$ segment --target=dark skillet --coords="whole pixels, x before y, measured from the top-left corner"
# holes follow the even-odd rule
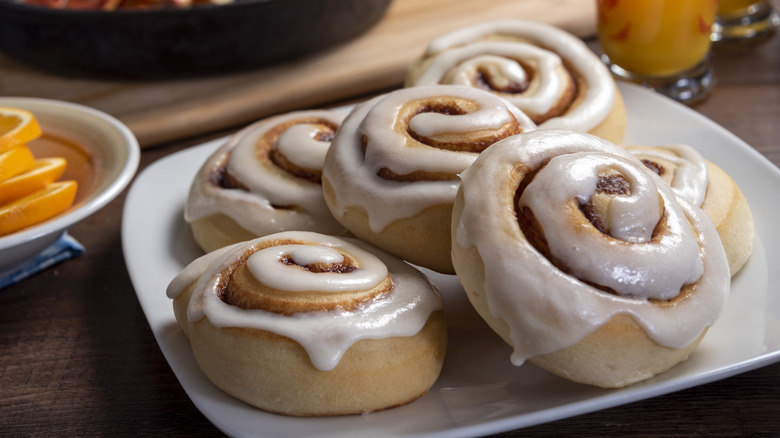
[[[122,79],[159,79],[220,74],[258,68],[309,54],[353,38],[376,23],[392,0],[240,0],[228,5],[199,5],[184,9],[158,9],[103,11],[60,10],[15,3],[11,0],[0,0],[0,50],[15,59],[48,71],[70,76]]]

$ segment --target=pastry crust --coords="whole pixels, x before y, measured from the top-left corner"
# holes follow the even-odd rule
[[[189,339],[199,367],[215,385],[236,398],[267,411],[294,416],[322,416],[360,414],[390,408],[408,403],[425,394],[438,378],[444,360],[447,334],[441,294],[423,274],[402,261],[361,242],[306,232],[286,232],[244,242],[209,253],[194,261],[171,282],[167,293],[172,299],[177,322]]]
[[[620,143],[624,140],[627,121],[627,115],[625,106],[622,95],[616,87],[615,101],[608,115],[597,125],[586,132],[620,145]]]
[[[701,207],[714,223],[722,241],[729,263],[729,269],[732,276],[736,275],[745,265],[753,251],[755,236],[753,217],[750,208],[744,195],[732,178],[720,168],[708,161],[710,179],[708,194]]]
[[[343,118],[342,114],[324,110],[310,110],[293,112],[263,119],[241,130],[210,156],[200,169],[191,186],[185,209],[185,218],[191,225],[194,238],[200,247],[207,252],[235,243],[277,232],[289,230],[305,230],[337,235],[345,234],[345,230],[330,214],[322,197],[320,181],[322,164],[331,139]]]
[[[444,204],[428,207],[413,217],[402,218],[392,222],[378,233],[371,229],[366,211],[359,206],[349,207],[339,219],[349,230],[355,236],[402,258],[410,263],[428,268],[438,272],[450,274],[454,273],[450,256],[451,248],[451,237],[449,228],[452,218],[452,204]],[[332,187],[326,179],[323,183],[323,189],[326,199],[335,199],[336,196]]]
[[[529,359],[532,363],[555,374],[572,381],[607,388],[620,388],[650,378],[667,370],[688,358],[704,337],[706,330],[693,342],[683,348],[675,349],[662,346],[650,339],[629,315],[616,315],[594,331],[590,333],[575,344],[552,353],[539,355]],[[485,274],[483,262],[477,250],[472,248],[457,248],[453,253],[453,257],[459,259],[454,263],[459,267],[458,275],[476,311],[507,344],[514,345],[510,335],[510,327],[505,321],[494,317],[490,311],[487,297],[484,290]],[[455,216],[459,217],[460,213],[456,211]]]
[[[573,346],[548,354],[541,355],[531,359],[531,362],[560,376],[572,381],[607,388],[621,388],[650,378],[666,371],[686,359],[696,349],[706,333],[706,328],[696,340],[685,347],[677,349],[661,346],[648,337],[644,330],[629,316],[617,315],[597,330],[589,334]]]
[[[668,186],[628,153],[595,137],[568,132],[545,132],[540,130],[498,143],[480,157],[464,175],[453,209],[453,262],[460,280],[475,310],[503,340],[513,347],[512,362],[519,365],[528,360],[558,375],[577,382],[611,388],[627,386],[667,370],[689,356],[720,313],[726,301],[729,286],[726,257],[715,230],[700,210],[683,201],[678,202]],[[633,272],[637,279],[646,274],[633,270],[635,256],[619,256],[614,267],[611,256],[600,252],[594,257],[589,257],[596,249],[573,238],[564,239],[574,252],[567,256],[545,246],[556,242],[534,237],[535,230],[543,229],[543,237],[550,239],[556,225],[547,222],[537,209],[522,205],[536,205],[525,196],[532,184],[551,169],[580,168],[577,160],[603,160],[604,167],[619,172],[632,182],[631,191],[639,190],[638,186],[652,183],[651,195],[657,189],[663,198],[664,223],[656,226],[652,243],[619,243],[617,238],[609,237],[607,246],[631,251],[631,245],[643,245],[638,261],[643,264],[647,246],[661,244],[660,235],[678,229],[675,209],[681,208],[685,219],[681,226],[690,226],[696,241],[693,254],[681,250],[682,259],[662,263],[695,267],[702,263],[702,273],[680,270],[679,289],[673,295],[653,297],[657,291],[668,291],[661,276],[648,276],[649,281],[626,296],[618,284],[609,286],[594,273],[581,274],[578,259],[573,264],[569,257],[594,259],[597,265],[609,266],[606,272]],[[530,208],[540,223],[529,228],[522,218],[528,214],[521,208]],[[593,219],[583,218],[583,223],[574,227],[588,234],[600,235],[602,231],[586,231]],[[540,193],[538,199],[555,199],[557,187],[549,194]],[[572,175],[556,173],[552,176],[560,181],[572,179]],[[615,209],[614,199],[605,203],[608,209]],[[647,204],[657,203],[659,194]],[[552,203],[546,208],[555,210]]]
[[[194,324],[191,330],[192,347],[200,367],[215,385],[239,399],[269,412],[297,416],[326,416],[359,414],[391,408],[409,403],[425,394],[438,377],[445,352],[446,332],[443,313],[439,311],[432,314],[423,329],[416,336],[391,338],[379,340],[362,340],[354,344],[341,359],[337,367],[328,371],[321,371],[312,366],[304,349],[297,343],[287,338],[265,331],[241,329],[216,329],[205,319]]]
[[[458,174],[468,167],[480,152],[502,138],[533,130],[535,126],[527,116],[501,99],[487,92],[463,86],[432,86],[401,89],[375,98],[358,106],[348,115],[333,141],[323,167],[323,192],[326,203],[337,220],[354,235],[412,263],[447,274],[453,273],[450,254],[450,228],[452,203],[459,183]]]
[[[206,253],[235,243],[252,239],[258,236],[242,227],[231,218],[223,214],[218,213],[210,216],[193,220],[190,224],[195,241]]]
[[[409,66],[405,82],[406,87],[446,84],[466,85],[488,90],[509,101],[528,114],[540,129],[567,129],[590,133],[619,144],[624,138],[626,126],[626,112],[622,97],[609,71],[596,55],[577,37],[561,29],[546,24],[521,20],[500,20],[462,28],[441,36],[431,42],[424,53]]]

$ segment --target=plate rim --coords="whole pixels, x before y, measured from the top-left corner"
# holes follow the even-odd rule
[[[539,413],[525,414],[490,420],[483,423],[467,425],[458,425],[453,429],[422,433],[413,435],[418,437],[453,436],[470,436],[497,433],[554,421],[580,414],[584,414],[690,388],[726,378],[780,361],[780,348],[733,363],[727,364],[691,377],[679,377],[656,383],[649,388],[642,386],[633,386],[617,391],[608,391],[597,397],[542,410],[537,421],[528,421],[528,417]],[[711,125],[721,135],[725,135],[750,154],[752,159],[762,162],[771,177],[780,180],[780,170],[765,157],[734,134],[701,114],[661,96],[632,84],[622,83],[618,86],[629,94],[638,94],[643,98],[654,99],[664,105],[669,105],[677,111],[690,111],[689,114]],[[224,141],[228,136],[200,144],[164,157],[148,166],[138,176],[129,191],[123,216],[122,231],[122,242],[126,240],[125,229],[125,217],[130,214],[129,205],[137,184],[157,169],[188,154],[206,154]],[[213,407],[204,405],[201,400],[194,399],[162,344],[159,328],[152,327],[155,336],[169,364],[190,398],[203,415],[223,432],[237,436],[243,435],[241,431],[223,423],[212,411]],[[126,252],[125,259],[136,293],[144,311],[147,321],[151,322],[137,285],[137,279],[132,266],[132,258]],[[776,292],[769,287],[775,285],[768,279],[768,293]],[[129,251],[128,246],[123,244],[123,251]],[[193,176],[198,169],[192,169]],[[173,313],[171,308],[170,313],[172,319]]]

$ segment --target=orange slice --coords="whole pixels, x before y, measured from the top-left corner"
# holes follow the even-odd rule
[[[49,219],[66,210],[74,201],[77,189],[77,182],[70,180],[50,184],[45,188],[0,207],[0,237]]]
[[[37,138],[41,135],[41,128],[35,116],[29,111],[16,108],[4,107],[0,107],[0,153],[17,146],[24,144]]]
[[[4,204],[32,193],[45,188],[49,184],[57,180],[63,173],[66,167],[67,163],[64,158],[56,157],[50,158],[42,158],[34,160],[34,167],[28,171],[11,178],[4,180],[0,180],[0,205]]]
[[[26,146],[22,145],[10,149],[5,152],[0,152],[0,182],[32,169],[35,163],[35,159],[30,149]]]

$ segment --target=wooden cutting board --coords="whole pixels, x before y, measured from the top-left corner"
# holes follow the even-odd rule
[[[442,34],[464,26],[494,19],[520,18],[548,23],[564,28],[581,37],[589,37],[595,33],[595,1],[586,0],[395,0],[377,25],[362,35],[342,45],[306,58],[251,72],[207,78],[152,82],[97,81],[62,77],[32,69],[0,55],[0,95],[43,97],[81,103],[104,111],[122,120],[136,135],[142,147],[158,145],[165,142],[243,125],[272,114],[303,108],[317,107],[401,86],[408,63],[421,54],[429,41]]]

